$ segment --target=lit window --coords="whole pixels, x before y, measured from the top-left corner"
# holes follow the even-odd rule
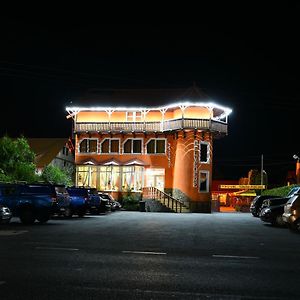
[[[83,139],[80,143],[79,148],[79,152],[82,153],[97,153],[97,139]]]
[[[133,111],[135,112],[127,112],[126,115],[127,121],[138,122],[143,120],[142,116],[142,112],[137,112]]]
[[[209,163],[210,158],[209,151],[210,153],[209,147],[209,143],[205,142],[200,142],[200,162],[205,163]]]
[[[123,152],[126,153],[134,154],[138,154],[142,153],[142,140],[140,139],[127,139],[123,146]]]
[[[131,190],[136,191],[141,191],[143,186],[143,176],[144,168],[140,166],[132,166],[124,167],[126,166],[122,167],[122,190],[125,191]]]
[[[100,178],[99,176],[100,182],[100,190],[103,191],[117,191],[119,190],[120,172],[120,168],[115,166],[101,166],[100,169]]]
[[[200,171],[199,176],[199,191],[202,192],[209,192],[209,171]]]
[[[166,150],[166,140],[164,139],[151,139],[147,144],[147,153],[150,154],[165,154]]]

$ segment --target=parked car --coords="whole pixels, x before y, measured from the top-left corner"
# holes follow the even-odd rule
[[[16,184],[2,183],[0,186],[0,205],[8,207],[12,213],[13,216],[19,217],[23,224],[33,224],[37,220],[42,223],[47,222],[51,216],[53,208],[53,200],[51,196],[51,191],[50,186],[46,185]]]
[[[12,217],[12,213],[10,211],[8,207],[2,206],[0,204],[0,224],[8,224],[10,221]]]
[[[300,232],[300,193],[298,193],[288,200],[284,207],[284,212],[282,216],[283,220],[290,228],[299,232]]]
[[[72,217],[72,215],[76,214],[80,217],[83,217],[86,213],[90,206],[89,194],[87,189],[83,187],[68,187],[67,190],[69,194],[71,199],[70,208],[68,215],[65,215],[68,217]]]
[[[102,200],[100,197],[96,188],[86,188],[87,193],[86,196],[88,199],[87,203],[88,205],[88,211],[92,214],[98,214],[102,212]]]
[[[60,215],[68,215],[70,210],[71,200],[70,196],[65,186],[63,185],[52,185],[54,205],[54,213]]]
[[[273,225],[281,226],[285,225],[285,224],[283,220],[282,215],[284,211],[284,204],[279,204],[281,205],[275,205],[263,208],[260,213],[260,219],[264,222],[270,223]]]
[[[259,217],[261,209],[262,204],[264,200],[274,198],[278,198],[278,196],[263,195],[259,195],[255,197],[251,203],[250,207],[250,211],[254,217]]]
[[[121,205],[118,201],[114,200],[112,196],[108,194],[102,193],[100,195],[102,199],[107,201],[106,204],[106,206],[109,210],[114,211],[121,209],[122,206]]]
[[[292,188],[286,197],[283,197],[271,198],[263,200],[262,206],[261,207],[260,218],[262,221],[270,223],[274,225],[278,225],[280,226],[285,225],[285,223],[282,216],[284,212],[284,207],[287,202],[297,193],[300,192],[300,186],[299,186]]]

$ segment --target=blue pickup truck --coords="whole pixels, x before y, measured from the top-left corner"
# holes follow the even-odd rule
[[[102,212],[104,212],[102,206],[101,199],[96,189],[95,188],[77,187],[68,187],[67,190],[71,198],[71,205],[72,214],[78,214],[79,217],[81,217],[87,212],[91,213],[92,214],[98,214]]]
[[[50,185],[41,185],[19,184],[0,183],[0,205],[8,207],[12,213],[13,217],[19,217],[23,224],[33,224],[37,220],[42,223],[47,222],[50,218],[53,211],[53,200],[52,193]]]

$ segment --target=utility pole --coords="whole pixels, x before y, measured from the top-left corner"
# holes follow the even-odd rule
[[[263,153],[261,156],[261,185],[263,185]]]

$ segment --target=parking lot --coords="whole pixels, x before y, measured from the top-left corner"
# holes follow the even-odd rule
[[[1,299],[83,299],[299,299],[300,267],[300,235],[291,232],[285,228],[276,228],[265,224],[248,213],[183,214],[161,213],[148,213],[120,211],[96,216],[88,215],[83,218],[74,217],[70,219],[56,217],[45,224],[23,225],[14,217],[9,225],[0,225],[0,291]]]

